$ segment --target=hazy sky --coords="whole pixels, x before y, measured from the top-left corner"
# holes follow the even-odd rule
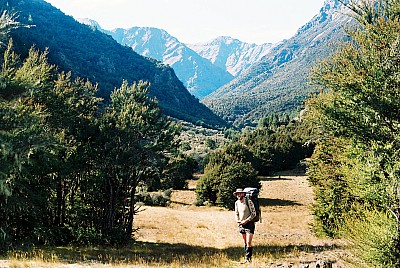
[[[324,0],[45,0],[66,14],[78,18],[89,18],[97,21],[102,28],[109,30],[116,28],[128,28],[137,26],[144,27],[154,27],[166,30],[170,34],[185,43],[205,42],[220,36],[230,36],[245,42],[258,44],[276,42],[289,38],[295,34],[298,29],[316,15],[323,5]]]

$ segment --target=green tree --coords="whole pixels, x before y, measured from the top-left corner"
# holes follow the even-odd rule
[[[221,182],[218,186],[218,191],[217,198],[216,202],[219,206],[228,208],[233,210],[236,199],[233,195],[233,192],[238,188],[254,187],[260,189],[261,187],[260,181],[257,177],[257,172],[249,162],[245,163],[241,162],[232,162],[230,165],[226,166],[222,173],[220,174],[220,178]]]
[[[227,146],[221,150],[211,155],[208,163],[205,168],[204,174],[199,181],[196,187],[196,192],[197,198],[200,203],[208,202],[212,204],[232,209],[233,207],[234,199],[232,194],[236,188],[242,187],[253,187],[260,188],[261,186],[257,173],[252,164],[252,154],[243,146],[239,144],[233,144]]]
[[[169,160],[163,171],[161,186],[162,189],[167,189],[171,188],[177,190],[187,189],[187,180],[193,179],[193,174],[196,169],[198,165],[196,161],[190,157],[183,155],[179,155],[181,156],[174,157]]]
[[[57,67],[49,64],[47,60],[48,51],[41,52],[32,47],[28,52],[26,58],[22,59],[12,51],[12,41],[4,51],[0,74],[0,234],[0,246],[5,248],[9,246],[47,244],[60,245],[72,243],[99,243],[101,238],[105,242],[128,241],[133,231],[133,217],[135,213],[135,191],[139,182],[151,184],[152,180],[159,179],[162,170],[170,158],[174,156],[179,143],[175,137],[180,129],[162,114],[155,100],[148,97],[149,85],[141,82],[130,86],[125,81],[119,89],[114,91],[108,106],[103,106],[102,100],[96,97],[97,86],[78,78],[72,81],[70,73],[57,73]]]
[[[68,228],[82,226],[82,221],[73,216],[77,210],[73,207],[77,196],[81,194],[80,187],[84,175],[89,173],[86,163],[91,163],[87,153],[85,158],[83,152],[87,151],[87,143],[91,125],[98,108],[99,99],[94,97],[96,90],[91,84],[80,80],[70,81],[70,74],[57,74],[54,66],[47,64],[47,52],[41,53],[34,49],[30,50],[28,56],[23,62],[19,62],[19,57],[12,52],[11,41],[4,55],[1,73],[2,85],[0,106],[2,127],[0,131],[2,167],[1,183],[4,194],[2,201],[3,216],[7,219],[4,228],[7,234],[18,243],[28,239],[32,243],[67,243],[71,240]]]
[[[364,221],[364,211],[379,211],[368,215],[392,215],[391,220],[397,227],[391,239],[386,239],[390,254],[377,254],[383,258],[378,258],[373,261],[364,257],[364,261],[377,267],[399,267],[400,245],[399,233],[400,229],[400,194],[398,190],[400,185],[399,168],[398,164],[400,159],[399,132],[400,128],[398,112],[400,107],[399,97],[400,93],[400,63],[398,59],[400,44],[400,2],[392,0],[385,0],[376,2],[367,1],[359,3],[346,4],[354,13],[358,26],[348,32],[352,40],[344,45],[339,51],[326,60],[321,62],[313,71],[313,81],[321,86],[322,91],[319,97],[309,102],[313,115],[324,131],[330,135],[346,140],[350,147],[343,153],[339,163],[330,163],[331,166],[340,167],[343,178],[336,176],[334,185],[339,185],[338,180],[343,180],[344,184],[352,185],[345,190],[345,196],[354,196],[363,206],[353,205],[351,213],[364,223],[363,227],[372,232],[376,222],[370,219]],[[349,208],[344,202],[348,199],[340,200],[344,192],[335,193],[331,192],[343,208]],[[343,227],[351,233],[355,226],[362,226],[353,222]],[[321,169],[321,165],[312,174],[310,180],[322,180],[316,175]],[[329,154],[324,153],[320,155],[328,159],[324,162],[335,161]],[[383,252],[378,243],[369,253],[376,252]],[[355,238],[351,236],[354,241],[361,239],[365,242],[373,237]],[[345,166],[353,168],[344,170]],[[320,218],[322,225],[326,223]],[[329,185],[324,185],[325,191]],[[364,187],[354,187],[360,184]],[[372,240],[368,242],[373,244]]]
[[[301,130],[303,122],[298,122],[285,126],[283,125],[273,130],[268,128],[259,128],[243,135],[239,143],[246,147],[253,155],[253,165],[259,173],[259,175],[270,175],[277,171],[292,169],[303,159],[307,156],[307,152],[308,148],[302,146],[307,139],[308,135],[307,131]]]
[[[44,60],[39,62],[41,55],[32,50],[28,57],[23,63],[19,62],[18,58],[12,51],[12,45],[10,41],[2,62],[0,98],[0,136],[1,146],[0,151],[1,167],[0,180],[1,190],[0,194],[1,198],[0,206],[2,219],[0,228],[6,233],[6,241],[44,241],[43,231],[46,229],[50,213],[49,202],[52,196],[52,182],[51,170],[55,165],[57,157],[55,153],[60,144],[58,140],[62,137],[62,133],[55,133],[46,125],[50,115],[43,104],[36,102],[34,98],[38,88],[44,88],[46,81],[37,81],[32,85],[32,77],[25,76],[23,71],[29,71],[29,62],[36,62],[38,68],[33,76],[45,77],[51,74],[52,67]]]
[[[135,212],[135,192],[139,182],[147,182],[161,173],[160,168],[168,158],[167,153],[178,147],[174,140],[178,127],[162,114],[156,101],[147,96],[149,84],[142,82],[129,86],[126,80],[120,87],[111,94],[111,99],[109,104],[99,121],[100,132],[98,136],[96,161],[102,184],[100,188],[104,189],[98,201],[102,212],[102,235],[107,240],[119,233],[124,241],[130,240],[133,230],[133,220]]]

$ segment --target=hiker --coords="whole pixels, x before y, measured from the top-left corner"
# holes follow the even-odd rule
[[[237,197],[237,201],[235,203],[235,211],[236,221],[239,225],[239,231],[242,235],[244,242],[245,258],[245,262],[250,262],[252,257],[252,253],[253,249],[252,244],[252,239],[254,234],[255,228],[255,224],[253,220],[256,216],[256,210],[254,205],[252,201],[248,198],[246,198],[246,192],[242,189],[238,189],[232,194]]]

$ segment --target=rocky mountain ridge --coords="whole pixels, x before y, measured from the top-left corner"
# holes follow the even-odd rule
[[[296,35],[273,46],[267,54],[258,62],[253,65],[244,73],[206,97],[201,101],[222,117],[238,126],[255,125],[262,117],[272,114],[282,115],[287,114],[291,115],[302,108],[305,100],[313,93],[317,91],[309,82],[310,69],[315,63],[329,55],[347,37],[342,27],[352,20],[345,14],[345,10],[342,4],[337,0],[326,0],[319,13],[306,24],[299,29]]]
[[[129,29],[123,29],[119,28],[108,32],[119,43],[132,48],[136,52],[143,56],[154,58],[172,67],[179,78],[191,94],[201,99],[233,79],[233,76],[225,70],[213,64],[182,43],[176,38],[172,36],[165,31],[161,29],[146,27],[133,27]]]
[[[219,67],[225,69],[235,77],[239,75],[246,70],[253,64],[261,60],[270,50],[273,46],[272,42],[259,45],[246,43],[230,37],[228,36],[220,36],[208,42],[192,44],[188,44],[188,46],[200,55]]]
[[[190,93],[200,99],[208,95],[231,80],[266,55],[273,45],[268,43],[260,45],[246,43],[230,37],[218,37],[208,42],[193,44],[184,44],[164,30],[150,27],[134,27],[127,29],[117,28],[110,31],[102,29],[100,25],[95,21],[90,19],[77,19],[82,23],[94,27],[111,36],[120,44],[131,47],[134,51],[143,56],[156,59],[172,67],[178,77],[186,87]]]

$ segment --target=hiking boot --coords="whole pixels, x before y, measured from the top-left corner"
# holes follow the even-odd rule
[[[247,247],[246,251],[245,262],[247,263],[251,262],[253,248],[251,247]]]

